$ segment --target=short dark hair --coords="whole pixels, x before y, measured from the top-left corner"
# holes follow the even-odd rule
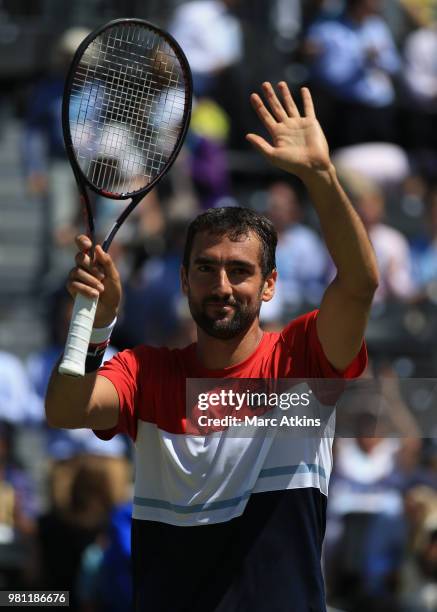
[[[277,233],[271,221],[266,217],[250,209],[241,207],[222,207],[210,209],[196,217],[188,227],[183,258],[183,266],[188,271],[190,258],[194,239],[197,233],[204,231],[216,235],[226,235],[231,240],[236,241],[242,236],[248,235],[251,231],[257,235],[261,243],[261,253],[260,264],[264,279],[276,268],[276,261],[275,257],[277,242]]]

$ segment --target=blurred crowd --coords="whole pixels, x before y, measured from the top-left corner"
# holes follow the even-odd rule
[[[399,437],[372,437],[366,430],[336,442],[324,560],[328,601],[334,610],[351,611],[437,612],[437,442],[418,433],[411,438],[413,417],[407,400],[399,393],[398,376],[436,377],[437,360],[432,349],[433,313],[437,304],[437,2],[433,0],[282,0],[264,3],[241,0],[190,0],[178,3],[165,23],[187,54],[193,73],[195,101],[189,135],[169,177],[143,201],[122,229],[111,250],[124,282],[124,305],[107,354],[142,343],[177,347],[195,341],[196,330],[179,289],[179,269],[187,224],[196,214],[212,206],[247,205],[270,217],[279,234],[277,261],[279,277],[275,299],[261,309],[263,328],[277,331],[293,316],[316,307],[335,270],[322,239],[311,203],[298,180],[269,170],[244,141],[245,132],[258,129],[247,98],[262,80],[286,80],[299,101],[299,87],[309,85],[341,180],[365,226],[376,251],[381,277],[369,327],[370,375],[392,379],[392,399],[400,425]],[[132,451],[129,441],[120,437],[104,443],[86,430],[60,431],[49,429],[44,422],[43,400],[50,372],[62,350],[72,306],[63,284],[73,262],[75,234],[82,230],[79,200],[63,146],[60,103],[66,69],[78,44],[90,30],[80,24],[65,32],[47,56],[47,71],[28,85],[22,132],[22,160],[29,200],[42,200],[50,229],[43,283],[47,322],[47,344],[24,361],[4,351],[0,358],[0,588],[69,589],[73,609],[82,612],[123,610],[129,598],[130,510]],[[96,196],[94,201],[100,237],[105,234],[119,204]],[[274,74],[264,73],[266,52],[275,59]],[[362,413],[372,418],[371,404]]]

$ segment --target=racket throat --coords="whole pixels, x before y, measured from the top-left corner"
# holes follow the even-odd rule
[[[107,252],[110,246],[115,235],[120,227],[121,223],[116,221],[112,226],[109,232],[102,245],[102,247],[103,251]]]

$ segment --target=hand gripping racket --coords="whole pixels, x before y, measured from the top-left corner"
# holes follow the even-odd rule
[[[95,233],[93,213],[88,193],[89,189],[100,195],[117,200],[129,200],[103,241],[102,248],[107,251],[118,229],[136,206],[169,170],[181,147],[189,124],[192,95],[192,79],[187,59],[177,42],[167,33],[145,21],[138,19],[119,19],[110,22],[91,33],[78,47],[71,64],[64,89],[62,119],[64,138],[67,152],[80,193],[91,240],[95,245]],[[63,358],[59,368],[59,373],[80,376],[85,374],[85,361],[97,305],[98,298],[91,299],[78,294],[76,298]]]

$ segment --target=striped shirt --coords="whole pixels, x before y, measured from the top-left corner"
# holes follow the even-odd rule
[[[242,612],[246,610],[271,610],[301,612],[325,610],[324,591],[320,560],[325,524],[326,497],[332,465],[331,437],[292,437],[267,435],[265,428],[258,428],[252,436],[238,437],[227,427],[200,435],[191,432],[187,426],[186,379],[216,379],[351,378],[360,375],[366,364],[365,345],[345,372],[337,372],[326,359],[317,336],[316,326],[317,310],[295,319],[280,333],[265,333],[255,351],[242,363],[220,370],[206,370],[196,361],[196,344],[180,350],[142,346],[119,353],[98,372],[114,384],[120,400],[119,423],[111,430],[94,432],[104,440],[120,432],[128,433],[135,442],[136,458],[132,538],[135,610]]]

